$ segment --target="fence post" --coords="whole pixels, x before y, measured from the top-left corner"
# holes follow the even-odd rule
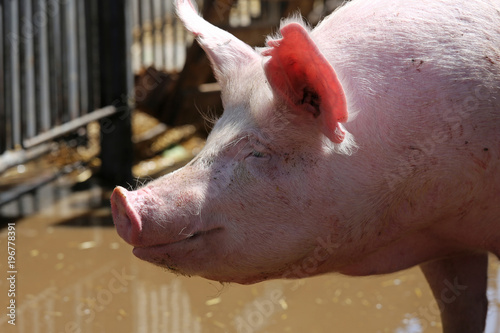
[[[132,184],[132,174],[131,170],[133,158],[132,154],[131,129],[131,108],[129,104],[129,98],[132,94],[133,80],[131,69],[130,53],[131,39],[130,0],[96,0],[98,4],[99,26],[99,50],[100,65],[101,107],[112,105],[116,107],[119,112],[112,116],[101,120],[101,159],[102,163],[99,176],[106,185],[123,185]]]

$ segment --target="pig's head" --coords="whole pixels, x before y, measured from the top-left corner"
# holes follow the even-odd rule
[[[332,154],[345,156],[352,145],[349,134],[339,125],[347,119],[346,102],[342,88],[333,69],[317,47],[304,26],[298,23],[289,23],[282,26],[280,38],[268,39],[266,48],[256,51],[230,34],[203,20],[188,0],[178,0],[178,15],[208,54],[221,87],[225,111],[214,127],[203,150],[185,167],[154,181],[134,192],[117,187],[112,196],[113,217],[119,235],[134,247],[134,254],[139,258],[187,275],[199,275],[213,280],[249,283],[290,275],[293,266],[310,257],[318,260],[307,275],[323,273],[322,265],[339,240],[335,236],[341,228],[332,206],[332,189],[336,182],[330,161]]]

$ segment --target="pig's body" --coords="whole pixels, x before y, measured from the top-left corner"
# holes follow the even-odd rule
[[[309,34],[299,23],[282,24],[283,39],[269,39],[267,48],[255,52],[234,37],[201,20],[187,3],[178,3],[180,16],[208,53],[222,88],[225,112],[214,128],[203,151],[189,165],[134,192],[118,188],[111,199],[118,233],[135,248],[134,252],[138,257],[183,273],[200,275],[210,279],[250,283],[272,278],[309,276],[334,271],[352,275],[388,273],[421,264],[435,294],[439,297],[443,281],[458,279],[468,290],[461,299],[443,308],[443,321],[447,332],[480,332],[486,311],[485,296],[486,252],[500,256],[500,2],[483,0],[354,1],[329,16]],[[465,303],[477,313],[459,321],[451,319],[464,309]]]
[[[372,274],[398,270],[464,247],[488,250],[500,255],[500,1],[379,1],[353,2],[340,9],[316,28],[311,34],[319,48],[334,68],[346,93],[349,114],[355,114],[355,119],[343,125],[353,136],[360,149],[346,159],[332,158],[329,179],[349,179],[349,183],[333,184],[329,193],[338,193],[337,204],[346,204],[340,211],[351,212],[355,219],[368,221],[364,235],[381,235],[366,238],[366,246],[382,248],[372,254],[361,251],[359,263],[343,272],[351,274]],[[356,211],[352,211],[352,202],[358,202]],[[370,197],[367,203],[359,199]],[[359,249],[362,243],[355,241]],[[399,240],[387,247],[395,239]]]

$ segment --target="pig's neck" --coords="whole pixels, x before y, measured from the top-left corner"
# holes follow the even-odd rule
[[[345,239],[339,240],[342,244],[340,256],[346,256],[341,259],[337,258],[331,264],[341,273],[353,275],[366,275],[387,273],[400,270],[418,264],[421,260],[431,257],[438,249],[438,243],[421,249],[426,251],[418,251],[414,249],[406,251],[419,243],[424,236],[414,233],[418,229],[419,217],[423,213],[418,209],[414,209],[406,200],[404,192],[406,187],[412,187],[410,183],[402,184],[403,179],[394,178],[397,172],[390,162],[392,149],[375,137],[363,130],[365,118],[360,113],[354,122],[345,124],[345,128],[354,136],[358,149],[350,156],[334,156],[331,163],[335,165],[335,169],[330,177],[338,180],[330,192],[335,194],[335,204],[330,214],[339,217],[341,224],[349,226]],[[398,252],[404,253],[394,260],[394,254]],[[401,236],[409,233],[413,235],[407,238]],[[373,121],[366,121],[373,125]]]
[[[331,193],[336,193],[334,214],[344,217],[342,223],[352,226],[351,242],[347,241],[345,248],[346,258],[342,267],[335,266],[335,270],[351,275],[385,274],[407,268],[435,258],[465,251],[490,251],[500,257],[500,236],[496,231],[500,226],[500,207],[491,208],[495,201],[495,188],[500,189],[500,180],[495,180],[495,174],[500,172],[500,163],[496,163],[489,171],[490,175],[462,177],[460,172],[467,173],[466,160],[461,161],[462,155],[452,155],[438,147],[433,152],[415,153],[412,148],[418,148],[419,138],[413,138],[417,144],[391,141],[389,137],[377,137],[365,129],[370,126],[381,129],[381,125],[376,122],[378,115],[360,114],[352,123],[347,123],[345,127],[355,138],[359,148],[353,155],[344,157],[332,156],[330,162],[336,166],[330,177],[340,180]],[[457,159],[451,166],[458,165],[456,169],[446,170],[450,166],[449,159]],[[405,141],[409,136],[392,133]],[[490,193],[483,189],[489,186],[493,189]],[[386,129],[392,127],[387,119]],[[488,211],[480,207],[489,205]],[[459,178],[464,184],[456,184]],[[330,265],[338,265],[338,259]]]

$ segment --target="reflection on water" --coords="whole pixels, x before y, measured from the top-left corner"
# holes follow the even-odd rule
[[[5,313],[8,286],[5,278],[0,279],[0,297],[1,303],[0,332],[54,333],[121,332],[153,333],[168,332],[235,332],[242,333],[265,332],[383,332],[398,333],[441,332],[438,310],[423,276],[417,268],[379,277],[353,278],[333,274],[308,279],[291,281],[277,280],[249,286],[224,285],[199,278],[179,277],[135,258],[131,253],[131,248],[118,237],[113,228],[109,210],[106,206],[89,211],[87,207],[101,201],[102,191],[95,190],[69,195],[56,205],[47,206],[44,212],[16,223],[16,259],[18,267],[16,290],[16,326],[9,325]],[[500,264],[492,256],[488,294],[490,305],[486,333],[500,332]],[[0,235],[0,255],[3,272],[6,255],[6,229]]]
[[[409,314],[408,317],[410,318],[407,318],[403,321],[404,325],[403,327],[398,327],[395,331],[395,333],[419,333],[424,331],[421,323],[419,318],[413,317],[412,318]]]
[[[140,282],[134,290],[134,297],[137,301],[137,319],[135,323],[133,331],[141,333],[158,332],[190,332],[197,333],[202,331],[200,320],[193,315],[191,308],[189,295],[183,289],[180,280],[175,280],[168,284],[162,284],[158,286],[149,286],[144,282]]]

